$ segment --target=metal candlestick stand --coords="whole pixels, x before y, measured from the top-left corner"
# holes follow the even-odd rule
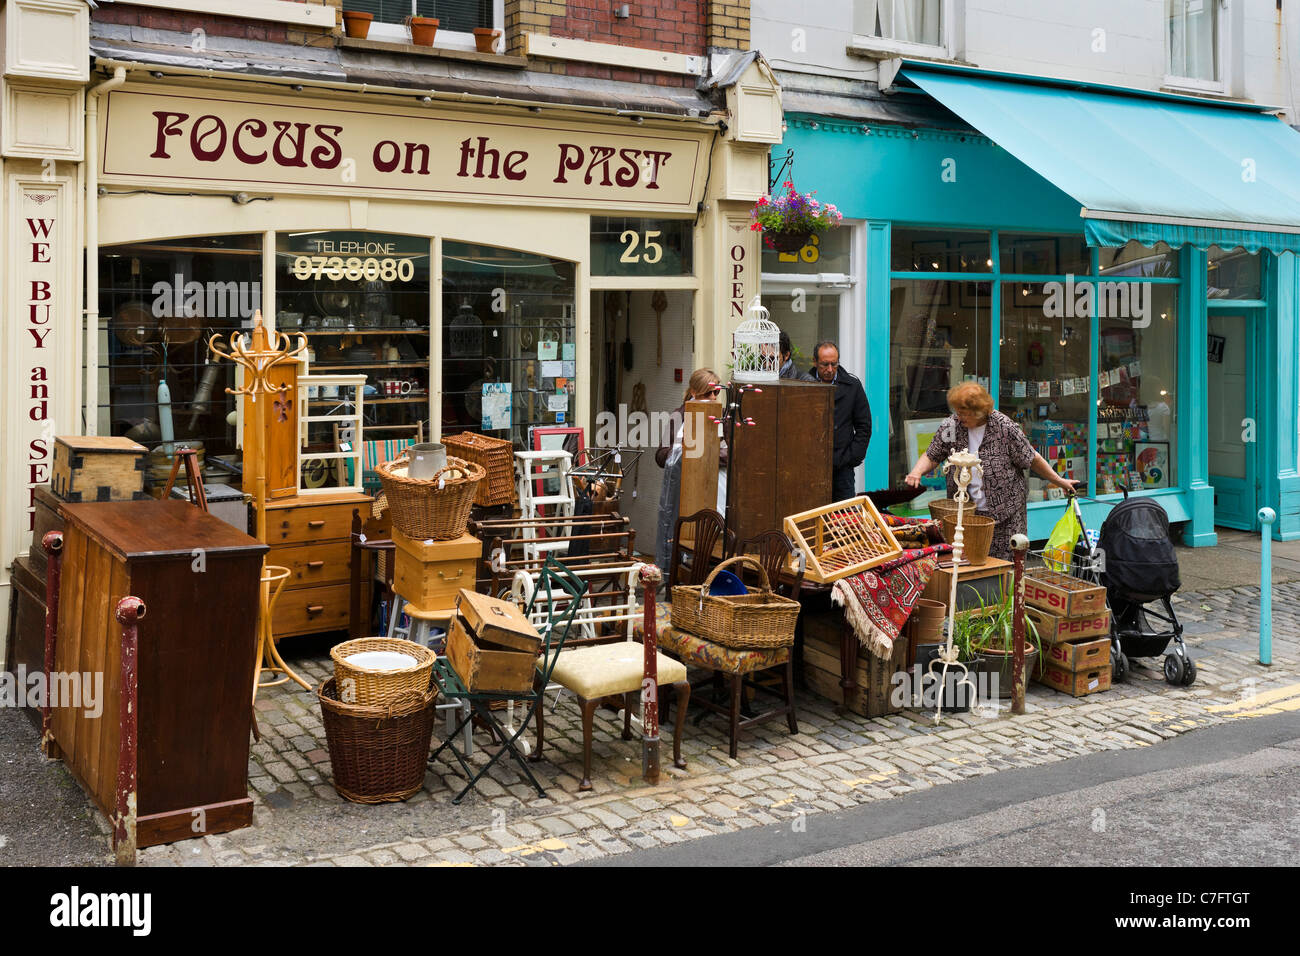
[[[236,389],[227,388],[225,393],[245,398],[245,416],[252,410],[257,416],[254,426],[247,431],[250,447],[245,448],[245,469],[255,480],[257,517],[256,538],[266,544],[266,451],[264,444],[267,410],[271,403],[269,399],[258,403],[258,396],[283,396],[288,386],[270,384],[267,377],[273,368],[296,360],[307,350],[307,339],[300,334],[298,348],[291,348],[289,335],[278,332],[267,332],[259,309],[254,316],[250,347],[246,346],[243,332],[231,332],[228,350],[218,344],[220,335],[213,335],[207,346],[216,359],[224,358],[244,369],[244,384]],[[261,595],[258,626],[259,646],[253,693],[254,701],[259,687],[270,687],[292,680],[308,691],[312,687],[284,663],[275,646],[273,635],[273,613],[275,604],[290,569],[266,564],[264,557],[261,578]],[[272,681],[259,683],[262,670],[284,675]]]
[[[935,716],[935,724],[941,723],[943,698],[946,687],[946,678],[949,667],[960,668],[961,678],[954,684],[954,688],[965,685],[972,696],[975,692],[975,686],[969,678],[969,671],[965,664],[957,660],[958,654],[953,642],[958,589],[959,567],[964,551],[963,517],[965,504],[970,500],[967,488],[974,475],[982,476],[982,468],[979,458],[967,449],[951,454],[943,466],[944,473],[957,468],[957,492],[954,498],[958,505],[953,546],[953,570],[951,576],[947,625],[947,641],[937,657],[929,663],[930,674],[935,675],[936,665],[941,665],[937,678],[937,702]]]

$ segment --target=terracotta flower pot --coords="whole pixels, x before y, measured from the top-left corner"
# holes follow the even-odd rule
[[[436,18],[418,17],[413,16],[408,20],[413,43],[417,45],[432,47],[440,21]]]
[[[497,29],[484,27],[474,28],[474,34],[477,51],[481,53],[491,53],[495,52],[495,44],[497,37],[501,36],[501,31]]]
[[[346,37],[360,39],[366,39],[373,18],[373,14],[357,11],[344,11],[342,15]]]

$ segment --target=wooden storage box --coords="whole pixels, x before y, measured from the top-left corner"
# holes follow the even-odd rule
[[[1045,667],[1049,663],[1074,672],[1092,670],[1105,666],[1109,667],[1111,641],[1109,636],[1100,638],[1090,637],[1043,644],[1043,661]]]
[[[468,629],[464,619],[458,614],[452,621],[446,644],[447,659],[468,690],[474,692],[507,692],[516,693],[526,691],[532,687],[537,659],[536,653],[493,649],[485,641],[482,645]]]
[[[43,485],[35,488],[33,500],[34,508],[33,530],[29,552],[31,570],[43,582],[47,575],[48,557],[45,552],[42,542],[45,534],[51,531],[63,532],[65,524],[60,508],[62,502],[53,493],[49,485]]]
[[[1033,606],[1063,617],[1074,618],[1096,615],[1106,610],[1106,592],[1104,588],[1071,576],[1042,568],[1037,568],[1026,572],[1024,578],[1026,603]]]
[[[960,565],[955,570],[958,579],[957,608],[958,612],[979,607],[981,600],[985,605],[997,602],[1004,587],[1010,587],[1011,562],[990,557],[983,565]],[[921,597],[947,605],[950,597],[951,583],[954,567],[939,567],[929,579]]]
[[[844,690],[841,685],[841,632],[845,625],[841,610],[804,615],[804,635],[802,652],[803,674],[808,688],[838,704],[844,699]],[[893,652],[889,660],[883,660],[858,647],[853,679],[857,691],[849,695],[849,710],[866,717],[880,717],[900,712],[903,707],[894,705],[895,673],[906,672],[909,653],[909,641],[905,632],[893,644]],[[910,701],[910,689],[905,698]]]
[[[70,503],[137,500],[149,497],[144,488],[148,452],[143,446],[123,437],[95,436],[56,436],[51,481],[52,491],[60,498]]]
[[[459,592],[455,607],[479,641],[527,653],[535,657],[541,650],[542,638],[536,629],[519,608],[508,602],[496,599],[462,588]]]
[[[393,589],[408,602],[425,612],[454,608],[460,589],[474,587],[476,566],[481,556],[482,544],[476,537],[467,534],[450,541],[415,541],[394,528],[390,534],[395,546]]]
[[[1112,673],[1108,654],[1100,666],[1085,670],[1072,671],[1051,661],[1045,661],[1034,673],[1034,680],[1075,697],[1080,697],[1108,690],[1111,686]]]
[[[1051,643],[1110,634],[1110,614],[1106,609],[1099,613],[1075,618],[1068,618],[1052,614],[1039,608],[1026,607],[1026,617],[1033,621],[1041,640],[1046,643]]]

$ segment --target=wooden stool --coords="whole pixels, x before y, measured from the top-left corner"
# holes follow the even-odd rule
[[[595,711],[603,699],[622,696],[625,710],[622,738],[632,739],[631,713],[641,692],[644,676],[644,647],[638,642],[620,641],[561,652],[551,674],[551,683],[560,685],[573,692],[578,699],[582,717],[584,765],[580,791],[590,790],[592,725]],[[686,666],[660,653],[658,659],[658,685],[672,684],[677,696],[677,709],[673,740],[674,765],[681,769],[686,766],[680,747],[690,693]],[[536,710],[537,746],[530,759],[541,760],[544,741],[544,706]]]

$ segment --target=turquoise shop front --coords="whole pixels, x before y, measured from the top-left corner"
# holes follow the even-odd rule
[[[1080,90],[1024,78],[906,64],[896,87],[898,101],[920,103],[937,121],[909,127],[788,111],[782,153],[793,148],[795,186],[839,207],[854,237],[853,288],[866,329],[842,338],[867,345],[844,356],[845,366],[861,374],[874,417],[863,482],[868,489],[897,487],[947,412],[946,389],[961,380],[980,380],[1058,472],[1087,483],[1084,519],[1095,530],[1126,488],[1159,501],[1190,546],[1214,545],[1217,526],[1257,530],[1262,506],[1276,510],[1275,538],[1300,538],[1300,478],[1297,474],[1298,356],[1297,288],[1300,283],[1300,134],[1258,110],[1228,110],[1186,100],[1103,88]],[[1053,488],[1030,476],[1030,539],[1045,540],[1066,506]],[[1248,199],[1238,195],[1237,184],[1260,187]],[[1220,149],[1216,138],[1230,135],[1234,145]],[[937,474],[926,481],[938,492],[943,482]]]

